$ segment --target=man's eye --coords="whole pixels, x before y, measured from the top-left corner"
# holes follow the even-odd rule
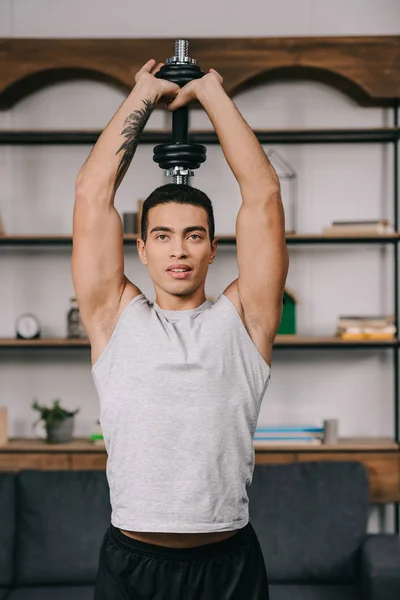
[[[161,234],[157,236],[156,235],[156,239],[167,237],[165,234]],[[199,235],[197,234],[191,234],[190,238],[191,237],[194,237],[200,239],[201,239]]]

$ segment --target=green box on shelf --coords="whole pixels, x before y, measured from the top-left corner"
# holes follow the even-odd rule
[[[293,293],[286,289],[285,289],[284,293],[283,302],[283,306],[282,317],[280,325],[277,334],[280,335],[296,334],[296,299]]]

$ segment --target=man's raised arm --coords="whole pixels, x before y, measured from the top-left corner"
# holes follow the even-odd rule
[[[237,255],[239,275],[237,284],[244,313],[254,323],[258,323],[265,333],[268,341],[273,342],[281,320],[283,294],[289,262],[285,238],[285,223],[278,176],[253,132],[223,88],[221,76],[212,69],[203,78],[189,83],[183,87],[168,108],[173,110],[197,98],[206,111],[218,136],[225,157],[239,185],[242,198],[242,205],[237,216],[236,229]]]
[[[155,104],[163,97],[167,98],[174,97],[180,88],[176,85],[154,77],[161,65],[154,69],[155,61],[151,59],[135,76],[136,85],[101,134],[92,151],[77,177],[73,222],[72,277],[82,319],[89,337],[99,324],[109,326],[117,314],[121,297],[125,286],[122,223],[118,212],[114,206],[115,193],[123,179],[135,153],[141,134]]]

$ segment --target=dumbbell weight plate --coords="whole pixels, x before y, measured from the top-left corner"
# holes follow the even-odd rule
[[[182,63],[176,63],[174,64],[164,64],[161,68],[155,75],[156,78],[161,78],[171,82],[175,83],[181,87],[192,80],[202,78],[205,74],[197,65],[193,65]]]
[[[153,160],[163,169],[170,169],[176,166],[185,167],[189,169],[197,169],[206,159],[206,146],[199,144],[190,144],[176,143],[174,144],[160,144],[154,147],[154,151]]]

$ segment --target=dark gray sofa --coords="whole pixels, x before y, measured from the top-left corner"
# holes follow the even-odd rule
[[[400,600],[400,540],[394,535],[366,535],[368,512],[368,483],[364,467],[360,463],[317,462],[283,465],[256,465],[250,492],[250,519],[260,540],[270,581],[271,600]],[[18,473],[0,473],[0,600],[92,600],[101,541],[110,521],[109,491],[104,471],[43,471],[31,470]]]

